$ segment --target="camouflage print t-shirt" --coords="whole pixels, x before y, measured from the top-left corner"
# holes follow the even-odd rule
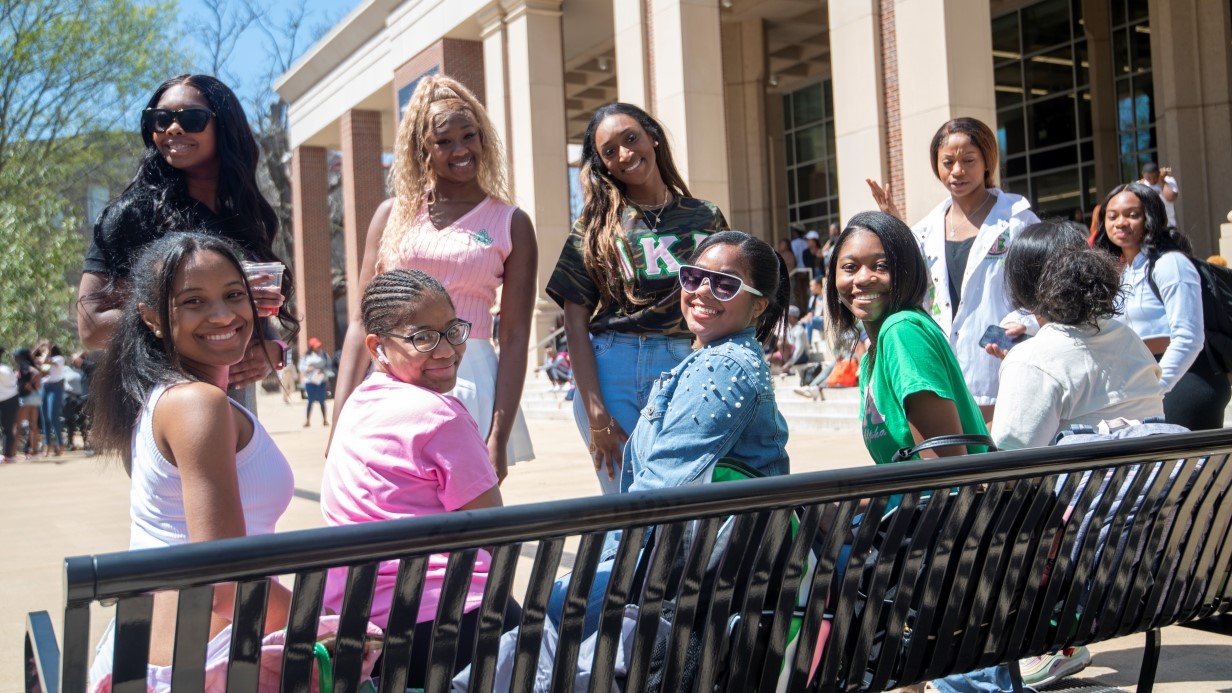
[[[657,228],[653,229],[642,211],[630,204],[622,208],[623,248],[621,267],[608,269],[609,276],[633,283],[636,295],[651,298],[649,303],[633,306],[615,305],[601,299],[600,291],[585,268],[583,260],[583,226],[580,218],[568,236],[546,290],[547,294],[560,306],[568,301],[593,309],[589,330],[595,334],[610,331],[638,334],[660,334],[679,337],[691,336],[680,312],[677,277],[680,265],[688,263],[698,243],[708,235],[729,228],[720,210],[713,203],[692,198],[676,198],[662,210]]]

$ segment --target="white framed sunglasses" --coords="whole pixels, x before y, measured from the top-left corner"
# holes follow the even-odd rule
[[[744,282],[740,277],[726,273],[705,269],[692,265],[681,265],[678,275],[679,283],[684,290],[693,293],[699,291],[704,281],[709,285],[711,294],[720,301],[730,301],[742,290],[759,297],[765,296],[762,292]]]

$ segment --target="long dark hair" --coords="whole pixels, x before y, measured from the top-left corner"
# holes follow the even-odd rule
[[[132,433],[151,390],[155,385],[201,380],[184,367],[172,339],[170,311],[170,295],[177,272],[185,262],[199,252],[212,251],[224,257],[242,278],[244,274],[240,261],[241,251],[228,240],[217,236],[198,233],[172,233],[149,244],[142,252],[133,267],[130,291],[109,347],[94,373],[89,401],[92,412],[92,438],[98,452],[120,455],[127,471],[131,472]],[[143,320],[139,308],[140,303],[157,312],[164,334],[158,337]],[[254,329],[255,338],[261,345],[264,341],[259,329]],[[256,325],[256,310],[249,291],[249,300]]]
[[[848,307],[840,301],[836,285],[837,271],[843,245],[856,232],[868,232],[877,236],[882,245],[891,278],[889,315],[905,309],[917,309],[922,306],[930,285],[926,263],[913,234],[904,222],[888,214],[877,211],[867,211],[854,215],[836,239],[826,275],[825,294],[827,313],[826,326],[827,338],[835,348],[846,340],[858,338],[857,320]]]
[[[1155,190],[1139,181],[1117,186],[1110,191],[1101,203],[1097,229],[1092,245],[1109,253],[1118,258],[1122,257],[1122,250],[1112,242],[1107,233],[1106,220],[1107,206],[1112,199],[1123,192],[1129,192],[1138,197],[1143,207],[1145,218],[1145,230],[1140,250],[1147,258],[1151,269],[1159,257],[1168,252],[1178,251],[1190,255],[1191,247],[1187,238],[1173,227],[1169,226],[1166,210],[1163,200]]]
[[[1116,314],[1121,300],[1120,273],[1115,260],[1106,252],[1088,246],[1086,229],[1071,220],[1050,220],[1031,224],[1016,238],[1005,258],[1004,270],[1007,292],[1015,308],[1024,309],[1048,321],[1066,325],[1097,327],[1099,319]]]
[[[766,242],[742,231],[726,230],[707,236],[697,247],[693,255],[693,262],[710,247],[718,245],[734,245],[746,264],[751,286],[762,292],[768,300],[768,306],[756,320],[756,340],[767,345],[780,324],[791,298],[791,290],[788,272],[783,258]]]
[[[635,295],[633,285],[620,279],[619,269],[624,262],[621,247],[623,240],[621,220],[623,207],[626,203],[626,186],[608,171],[595,144],[596,130],[608,116],[625,115],[635,120],[655,144],[656,166],[669,191],[677,197],[692,197],[676,166],[662,125],[640,107],[621,102],[614,102],[601,107],[594,113],[583,135],[580,179],[584,200],[580,218],[584,224],[583,243],[584,265],[600,292],[603,301],[627,305],[642,305],[650,300]]]
[[[215,115],[215,144],[219,167],[217,185],[217,213],[235,229],[234,240],[240,243],[249,260],[285,262],[273,252],[273,243],[280,226],[277,213],[261,193],[256,178],[260,150],[238,97],[225,83],[210,75],[182,74],[165,81],[153,93],[145,107],[155,108],[166,91],[180,85],[191,86],[200,92]],[[200,221],[192,212],[186,180],[183,173],[166,162],[155,146],[152,133],[142,121],[141,134],[145,147],[134,177],[122,195],[149,199],[153,206],[155,226],[170,231],[196,231]],[[282,287],[287,300],[277,315],[284,329],[291,330],[297,323],[289,308],[294,288],[290,270],[284,272]]]

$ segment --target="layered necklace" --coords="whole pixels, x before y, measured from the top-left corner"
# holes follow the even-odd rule
[[[974,213],[965,215],[963,223],[969,225],[978,232],[978,227],[971,221],[972,217],[978,218],[989,207],[991,202],[997,198],[994,194],[986,191],[986,199]],[[952,240],[956,238],[957,232],[961,224],[954,224],[953,220],[956,204],[952,204],[947,219],[948,224],[947,237]]]
[[[670,189],[665,186],[662,202],[652,205],[645,205],[630,198],[630,200],[640,211],[643,217],[648,223],[650,227],[650,232],[656,232],[660,222],[664,209],[672,199]]]

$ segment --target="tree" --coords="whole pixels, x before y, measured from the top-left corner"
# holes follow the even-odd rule
[[[71,344],[74,335],[73,300],[86,241],[79,231],[84,222],[83,186],[99,169],[114,164],[117,131],[134,132],[132,113],[179,58],[171,51],[172,3],[147,3],[134,0],[0,0],[0,242],[5,250],[0,257],[0,343],[9,347],[32,344],[40,337]]]

